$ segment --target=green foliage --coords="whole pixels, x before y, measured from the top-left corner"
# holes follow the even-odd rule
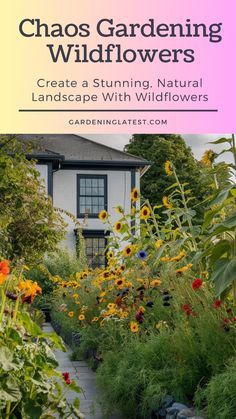
[[[56,253],[50,254],[45,260],[45,265],[48,270],[52,276],[58,276],[65,280],[74,275],[78,272],[86,268],[86,262],[82,262],[77,256],[67,250],[61,250]]]
[[[59,213],[54,210],[51,198],[47,197],[45,190],[39,178],[39,174],[36,169],[34,162],[27,160],[17,143],[13,139],[6,137],[1,137],[0,140],[0,244],[0,252],[4,257],[13,260],[17,260],[28,264],[32,264],[41,260],[46,252],[54,251],[58,244],[64,236],[65,229],[65,225],[63,220]]]
[[[200,406],[205,405],[206,407],[204,413],[206,419],[210,419],[214,418],[221,419],[232,419],[236,417],[236,360],[234,357],[229,364],[225,371],[213,377],[205,388],[199,388],[196,394],[195,399],[196,403]]]
[[[133,136],[129,144],[125,146],[125,151],[135,155],[141,156],[154,163],[148,171],[141,179],[141,191],[143,196],[150,201],[151,205],[157,205],[162,199],[163,195],[168,187],[172,185],[172,179],[166,176],[164,172],[164,165],[165,161],[170,160],[175,167],[181,183],[188,183],[194,198],[193,205],[205,201],[206,197],[210,195],[211,187],[209,191],[209,181],[208,177],[202,175],[201,169],[198,163],[195,159],[190,148],[186,146],[185,142],[180,135],[164,135],[166,134],[152,135],[138,134]],[[202,205],[197,207],[197,212],[198,216],[202,217],[204,209]]]

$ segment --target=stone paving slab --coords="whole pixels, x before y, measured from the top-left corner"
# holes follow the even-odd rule
[[[67,351],[65,352],[56,349],[54,353],[59,364],[58,371],[65,372],[69,372],[71,378],[76,380],[78,385],[81,387],[81,392],[82,393],[78,394],[72,391],[68,392],[66,397],[69,402],[73,402],[73,401],[77,396],[80,400],[80,411],[85,415],[85,419],[105,419],[98,402],[99,396],[99,392],[96,386],[96,381],[95,374],[88,366],[85,361],[71,361],[70,357],[72,352],[67,346]],[[44,323],[43,328],[44,332],[49,333],[54,332],[54,331],[50,323]],[[119,414],[114,414],[108,419],[123,419]]]

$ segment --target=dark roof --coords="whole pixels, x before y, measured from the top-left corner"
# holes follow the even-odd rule
[[[115,149],[95,142],[77,135],[63,134],[41,134],[33,135],[24,134],[16,136],[17,138],[28,143],[31,143],[33,148],[32,155],[37,158],[49,158],[58,156],[65,162],[72,164],[75,162],[82,163],[89,162],[122,164],[126,165],[126,164],[138,167],[142,167],[150,165],[148,161],[142,158]]]

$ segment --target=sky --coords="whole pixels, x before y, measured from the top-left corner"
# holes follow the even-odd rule
[[[226,145],[218,145],[208,144],[209,141],[213,141],[220,138],[224,137],[229,138],[233,134],[185,134],[187,135],[182,134],[182,136],[186,142],[191,148],[196,159],[200,160],[205,150],[212,149],[216,152],[220,152],[224,148],[226,148]],[[88,135],[83,135],[83,137],[87,138],[92,140],[106,145],[118,149],[123,150],[124,145],[128,143],[131,135],[123,134],[115,135],[103,134],[92,134]],[[219,157],[217,161],[222,161],[231,162],[231,157],[229,153],[227,153]]]

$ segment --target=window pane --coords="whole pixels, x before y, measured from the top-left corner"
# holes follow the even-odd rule
[[[104,179],[98,179],[98,183],[99,187],[103,187],[104,189]]]
[[[79,191],[79,205],[78,212],[83,214],[86,213],[94,216],[99,214],[99,212],[105,209],[105,180],[98,177],[88,177],[84,176],[83,178],[80,178]]]
[[[83,197],[80,197],[80,205],[85,205],[85,199],[87,198]]]
[[[91,189],[92,179],[86,179],[86,187],[90,187]]]
[[[96,178],[92,179],[92,187],[97,187],[98,185],[98,179],[94,179]]]
[[[92,195],[98,195],[99,193],[99,192],[97,187],[93,187],[92,190]]]
[[[80,190],[80,195],[84,195],[87,193],[85,191],[87,190],[83,187],[81,187]]]
[[[80,187],[85,187],[85,179],[81,178],[80,181]]]

